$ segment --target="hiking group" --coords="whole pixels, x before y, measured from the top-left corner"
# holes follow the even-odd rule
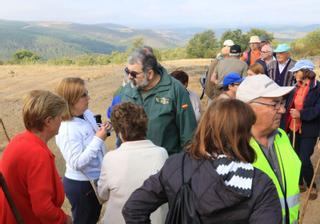
[[[185,71],[177,70],[170,74],[158,61],[151,48],[147,46],[137,49],[129,56],[122,85],[115,95],[107,112],[108,122],[96,121],[94,114],[88,109],[90,97],[85,81],[77,77],[64,78],[58,85],[55,93],[42,90],[32,90],[25,98],[22,113],[23,120],[26,130],[13,138],[3,152],[0,162],[0,170],[6,182],[13,201],[24,223],[98,223],[104,203],[103,223],[284,223],[298,223],[300,207],[300,193],[311,187],[310,201],[317,199],[317,185],[311,185],[314,172],[310,158],[313,153],[320,130],[320,84],[316,77],[314,64],[306,58],[295,62],[290,56],[290,47],[286,44],[280,44],[274,49],[265,37],[252,36],[249,43],[250,49],[245,52],[231,40],[226,40],[217,58],[213,59],[208,69],[204,91],[208,98],[207,108],[201,108],[199,96],[188,88],[189,77]],[[47,144],[53,136],[67,166],[62,182],[55,167],[54,156]],[[0,223],[16,223],[16,218],[3,191],[0,190]],[[112,130],[116,133],[116,150],[107,149],[104,143]],[[71,216],[61,208],[65,194],[71,205]]]

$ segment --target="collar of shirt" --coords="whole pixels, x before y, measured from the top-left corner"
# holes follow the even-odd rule
[[[277,154],[275,150],[274,141],[276,136],[279,132],[277,129],[271,133],[268,137],[268,147],[265,147],[259,143],[258,143],[268,160],[270,165],[277,177],[281,186],[283,186],[281,170],[280,172],[280,166],[278,161]]]
[[[276,136],[279,132],[278,129],[274,130],[268,137],[268,148],[273,147],[274,140]]]
[[[282,63],[278,63],[279,67],[279,69],[280,73],[281,73],[287,64],[289,60],[289,58],[286,62],[281,64]]]

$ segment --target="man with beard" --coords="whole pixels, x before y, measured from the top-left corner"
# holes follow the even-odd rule
[[[283,219],[283,223],[289,224],[298,222],[299,206],[299,180],[301,163],[297,155],[292,147],[288,137],[285,131],[279,128],[281,117],[285,112],[284,102],[283,97],[291,91],[294,87],[284,87],[280,86],[266,75],[257,75],[255,76],[248,76],[239,86],[237,90],[236,98],[249,104],[255,112],[256,117],[256,121],[251,130],[252,134],[252,138],[249,143],[256,153],[256,159],[253,166],[263,171],[271,178],[277,189],[282,208]]]
[[[133,52],[128,59],[128,64],[125,71],[128,76],[129,82],[124,88],[121,94],[121,102],[129,101],[137,104],[143,106],[148,118],[148,123],[147,138],[157,145],[163,147],[167,150],[169,155],[175,153],[180,152],[185,144],[191,139],[193,132],[197,125],[194,112],[189,98],[189,94],[180,82],[167,74],[166,70],[158,63],[156,58],[147,48],[141,48]]]

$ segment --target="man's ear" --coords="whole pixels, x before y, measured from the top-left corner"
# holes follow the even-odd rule
[[[152,80],[154,78],[155,74],[155,72],[151,69],[149,69],[147,73],[147,78],[148,80]]]

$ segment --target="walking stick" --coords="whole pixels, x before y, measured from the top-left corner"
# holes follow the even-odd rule
[[[294,128],[293,135],[293,140],[292,145],[295,150],[295,146],[296,134],[296,119],[293,119],[293,130]]]
[[[8,141],[9,142],[10,142],[10,138],[8,134],[2,119],[0,117],[0,122],[4,131],[5,134]]]
[[[20,214],[18,211],[10,194],[6,183],[4,178],[1,172],[0,173],[0,185],[3,191],[6,198],[15,218],[17,223],[19,224],[23,224],[24,223]]]
[[[302,224],[303,222],[304,215],[305,215],[309,200],[309,198],[312,188],[313,185],[316,177],[316,175],[318,171],[320,163],[320,156],[317,162],[316,167],[317,168],[315,168],[313,177],[311,183],[307,192],[306,198],[301,210],[299,221],[299,224]],[[319,143],[319,136],[317,139],[316,146],[318,150],[319,146],[318,148]]]

